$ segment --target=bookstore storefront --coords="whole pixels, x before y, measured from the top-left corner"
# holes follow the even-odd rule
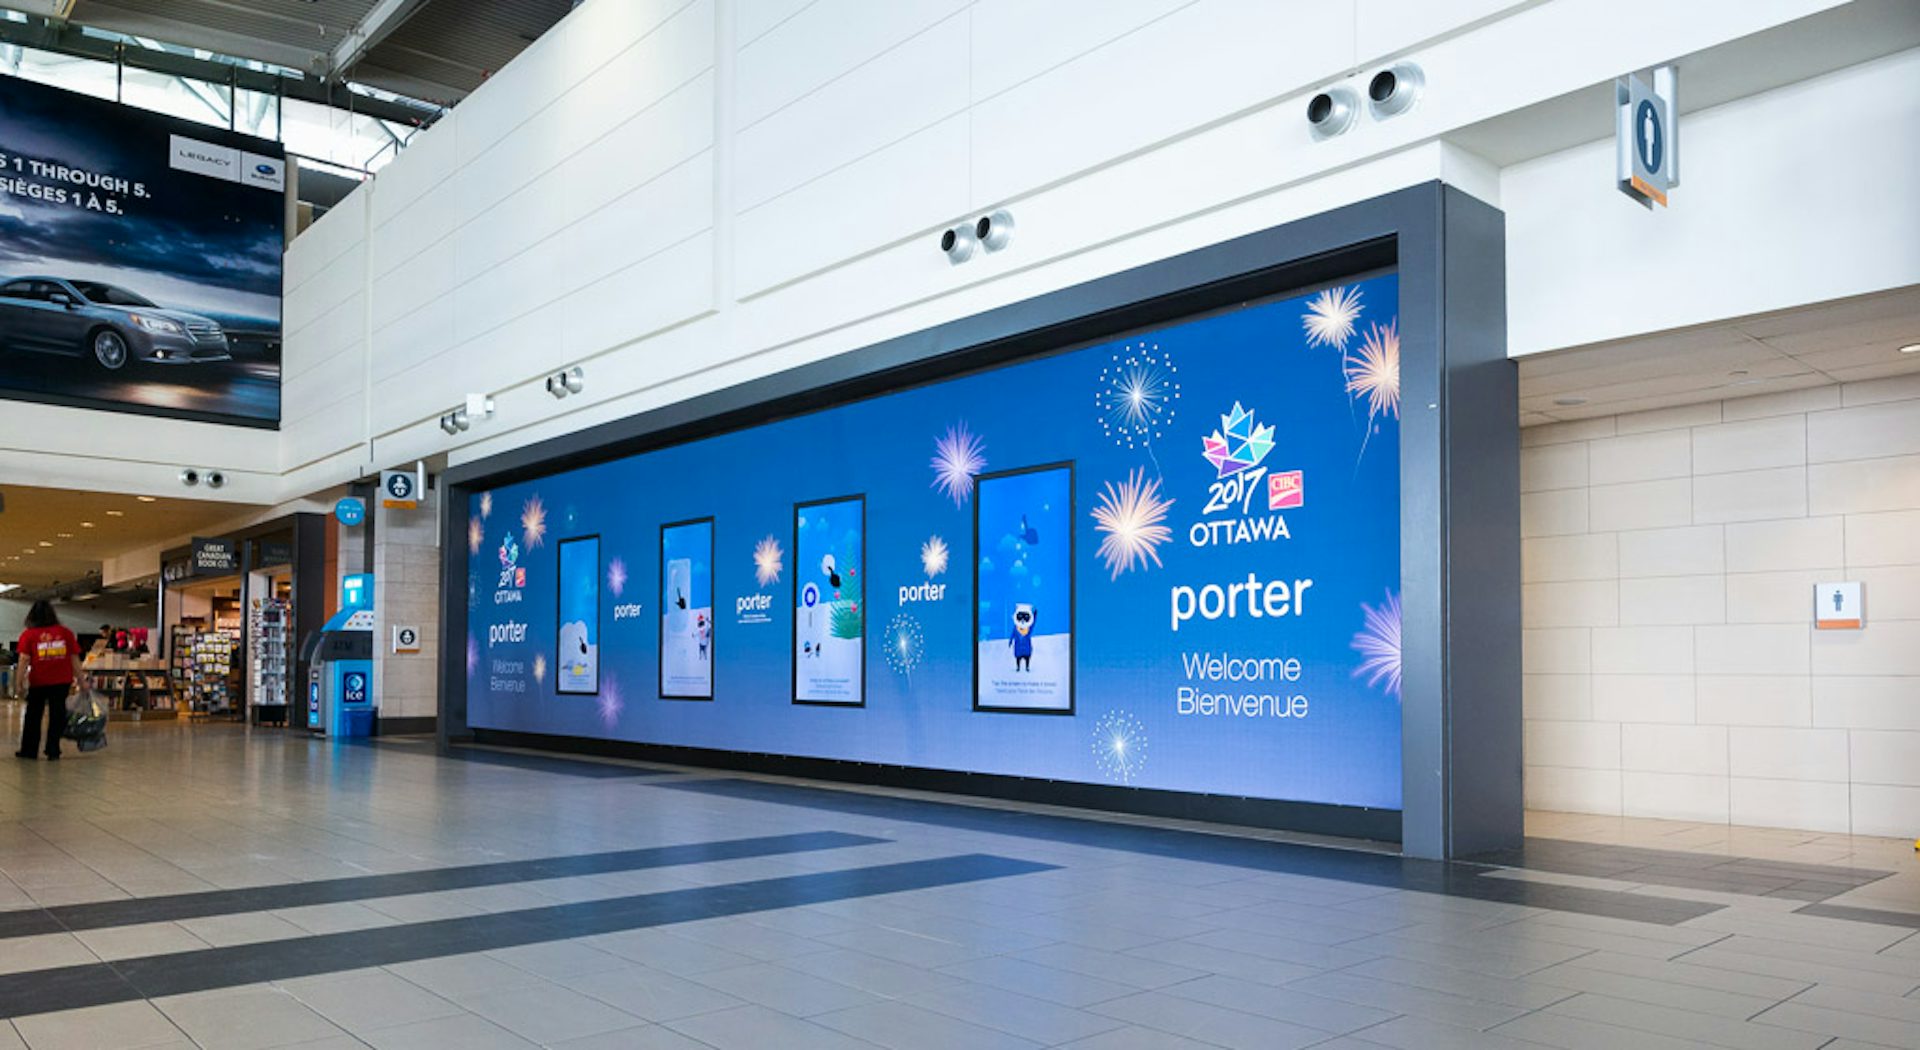
[[[147,689],[142,717],[174,717],[197,721],[244,721],[259,725],[297,724],[299,692],[294,686],[304,673],[297,660],[299,638],[324,620],[325,573],[324,518],[301,513],[226,536],[194,538],[190,545],[165,552],[161,560],[161,644],[157,654],[163,662],[166,688],[164,696]]]

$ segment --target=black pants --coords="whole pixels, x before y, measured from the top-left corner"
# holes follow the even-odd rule
[[[59,757],[60,743],[67,722],[66,701],[71,689],[70,682],[52,685],[36,686],[28,688],[21,745],[18,753],[23,757],[32,757],[39,742],[43,711],[50,713],[51,717],[46,733],[45,752],[49,757]]]

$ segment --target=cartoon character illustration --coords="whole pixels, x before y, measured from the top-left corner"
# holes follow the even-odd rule
[[[842,579],[837,570],[836,560],[832,554],[828,554],[822,557],[821,568],[831,587],[836,591],[842,586]]]
[[[1020,526],[1016,534],[1022,541],[1029,546],[1037,545],[1040,541],[1040,536],[1037,530],[1029,525],[1027,517],[1023,514],[1021,517]]]
[[[802,656],[815,657],[820,655],[825,626],[823,622],[822,598],[818,585],[810,580],[801,588],[800,601],[803,611],[802,621],[803,627]]]
[[[1027,603],[1020,603],[1015,606],[1012,629],[1009,635],[1009,645],[1013,649],[1016,671],[1031,672],[1030,662],[1033,650],[1033,642],[1032,633],[1037,619],[1037,615],[1032,605]]]
[[[572,621],[561,626],[559,653],[562,665],[572,675],[578,677],[589,676],[593,666],[593,648],[588,639],[588,630],[585,621]]]
[[[696,617],[696,631],[698,642],[698,650],[699,658],[704,661],[708,656],[711,634],[711,626],[707,618],[703,613]]]
[[[684,592],[676,589],[675,603],[678,609],[685,610],[689,607]]]

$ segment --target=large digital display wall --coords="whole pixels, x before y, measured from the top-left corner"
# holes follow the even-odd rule
[[[1397,809],[1401,803],[1398,279],[1389,274],[1207,316],[589,467],[473,493],[468,504],[467,722],[475,728],[766,753],[1267,799]],[[565,695],[534,657],[553,638],[558,539],[597,535],[602,606],[597,696]],[[712,702],[670,702],[707,684]],[[714,617],[706,634],[696,624],[701,605]]]
[[[285,215],[285,158],[279,144],[14,78],[0,76],[0,396],[263,426],[276,424],[280,415],[281,281]]]

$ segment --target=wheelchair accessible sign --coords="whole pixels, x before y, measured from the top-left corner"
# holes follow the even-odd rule
[[[1623,76],[1616,81],[1617,159],[1617,186],[1624,194],[1650,209],[1655,204],[1667,206],[1670,192],[1679,184],[1677,100],[1677,70],[1670,65]]]

